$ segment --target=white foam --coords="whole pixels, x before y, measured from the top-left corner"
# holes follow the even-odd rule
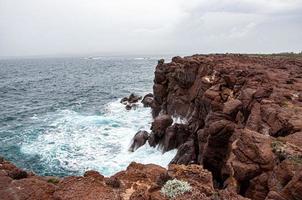
[[[127,111],[122,104],[117,101],[111,103],[106,106],[106,114],[101,116],[96,115],[88,116],[82,115],[76,112],[68,110],[63,110],[55,114],[44,116],[42,120],[50,121],[50,126],[53,127],[41,134],[34,140],[29,140],[21,146],[21,152],[28,154],[36,154],[40,156],[45,165],[52,169],[56,169],[59,162],[60,167],[66,170],[81,174],[85,171],[91,169],[100,171],[104,175],[109,176],[119,171],[124,169],[133,161],[139,162],[144,164],[151,163],[157,164],[166,167],[176,153],[176,149],[163,154],[158,150],[151,147],[147,144],[134,152],[129,152],[128,149],[132,138],[138,130],[145,130],[149,131],[151,119],[151,110],[148,108],[143,108],[141,104],[136,110]]]
[[[180,124],[187,124],[188,122],[189,121],[185,118],[178,116],[174,116],[172,117],[173,121],[173,124],[177,124],[175,123]]]

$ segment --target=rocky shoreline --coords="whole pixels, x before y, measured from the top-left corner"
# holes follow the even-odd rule
[[[186,181],[192,188],[189,192],[179,195],[175,199],[216,199],[298,200],[302,198],[302,59],[298,57],[282,56],[267,56],[224,54],[214,55],[196,55],[182,58],[175,56],[169,64],[160,59],[155,71],[153,94],[149,94],[143,98],[138,98],[133,95],[122,100],[128,110],[136,107],[132,104],[142,99],[144,105],[152,108],[153,121],[150,133],[142,130],[135,135],[131,148],[132,152],[147,142],[152,146],[161,148],[163,152],[177,148],[178,152],[167,169],[154,165],[144,165],[136,163],[131,163],[126,170],[118,173],[111,177],[104,177],[96,171],[89,171],[78,177],[74,176],[61,178],[53,177],[41,177],[17,168],[10,162],[0,159],[0,199],[108,199],[155,200],[168,199],[160,191],[168,180],[176,179]],[[177,123],[176,118],[180,118],[182,123]]]

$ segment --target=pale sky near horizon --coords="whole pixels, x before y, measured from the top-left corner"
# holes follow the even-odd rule
[[[0,0],[0,57],[19,56],[60,55],[90,55],[169,54],[182,54],[228,52],[255,53],[266,53],[291,51],[296,52],[302,51],[302,0]]]

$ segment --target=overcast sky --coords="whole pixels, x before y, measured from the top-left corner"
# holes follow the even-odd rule
[[[0,0],[0,57],[13,56],[54,55],[99,55],[146,54],[184,54],[218,52],[240,52],[244,53],[253,52],[264,52],[302,51],[302,0]]]

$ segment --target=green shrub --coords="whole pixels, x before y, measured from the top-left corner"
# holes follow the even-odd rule
[[[285,159],[287,159],[291,161],[296,164],[302,164],[302,155],[294,151],[290,151],[291,148],[284,143],[280,141],[276,140],[274,140],[271,144],[272,150],[278,158],[281,161]]]
[[[187,192],[191,191],[192,188],[189,183],[185,181],[182,181],[175,179],[171,180],[168,180],[162,188],[161,191],[162,194],[167,197],[171,199],[172,199]]]
[[[51,178],[46,181],[49,183],[55,184],[59,183],[59,180],[55,178]]]
[[[293,155],[295,156],[291,156],[290,155],[289,160],[295,163],[296,164],[302,164],[302,155]]]
[[[271,143],[272,150],[279,159],[282,160],[286,159],[288,155],[287,154],[285,150],[286,145],[283,142],[276,140]]]

